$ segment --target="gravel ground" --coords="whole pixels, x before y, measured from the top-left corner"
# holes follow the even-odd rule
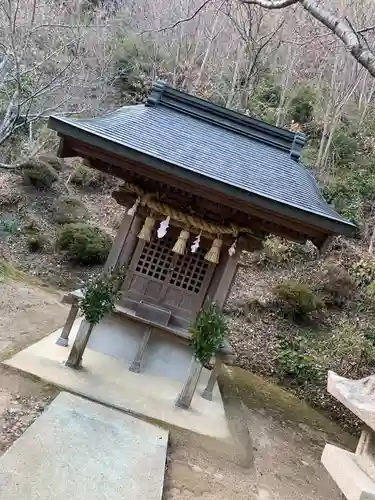
[[[163,500],[341,500],[341,493],[320,463],[321,454],[326,441],[354,450],[355,441],[337,426],[282,389],[237,368],[223,374],[221,384],[229,426],[233,435],[233,441],[227,448],[217,441],[175,429],[171,429],[171,440]]]
[[[0,309],[0,360],[5,358],[39,339],[63,325],[67,312],[66,307],[61,304],[59,295],[40,288],[34,285],[8,279],[3,279],[0,283],[1,304]],[[4,451],[32,422],[57,393],[56,389],[27,375],[0,364],[0,454]]]
[[[340,500],[339,492],[321,466],[319,461],[322,448],[327,436],[325,432],[312,430],[304,418],[304,425],[289,420],[290,416],[283,415],[281,421],[275,419],[262,402],[261,409],[245,408],[238,396],[239,391],[224,388],[226,410],[234,441],[225,446],[217,441],[172,428],[164,492],[164,500],[188,500],[192,499],[213,500],[328,500]],[[63,325],[68,310],[60,302],[60,295],[31,283],[5,278],[0,283],[1,304],[0,309],[0,359],[5,359],[11,354],[38,340]],[[26,429],[58,393],[58,389],[32,377],[0,364],[0,454],[4,452]],[[258,382],[256,391],[247,379],[247,372],[242,371],[246,386],[241,386],[244,393],[265,394]],[[289,394],[287,408],[294,400],[293,419],[299,419],[298,405],[304,404]],[[335,427],[334,436],[339,436],[341,431]],[[313,410],[311,421],[316,421],[316,414]],[[277,402],[272,400],[266,404],[273,406]],[[332,431],[328,440],[332,441]]]

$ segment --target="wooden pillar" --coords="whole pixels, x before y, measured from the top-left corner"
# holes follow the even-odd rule
[[[64,347],[68,346],[68,342],[69,336],[71,330],[78,313],[79,309],[79,304],[75,303],[70,306],[72,307],[71,308],[68,317],[60,335],[56,342],[57,345],[64,346]]]
[[[221,308],[223,307],[227,297],[230,291],[232,283],[235,277],[239,260],[245,243],[243,239],[239,238],[235,255],[227,257],[227,260],[218,282],[216,284],[216,288],[210,298]]]
[[[209,379],[207,383],[207,385],[202,394],[202,397],[207,400],[212,401],[213,394],[213,390],[218,376],[220,372],[223,361],[220,357],[216,357],[215,361],[215,365],[211,371]]]
[[[131,218],[131,224],[126,234],[126,238],[124,239],[122,247],[120,252],[118,256],[118,266],[127,266],[131,260],[133,254],[138,242],[138,235],[145,219],[136,214],[135,216]]]
[[[111,270],[115,270],[122,265],[126,265],[131,257],[137,242],[137,237],[142,221],[137,215],[131,216],[125,214],[122,221],[109,255],[103,269],[103,274]],[[87,345],[93,326],[88,324],[87,321],[83,320],[78,331],[76,338],[72,346],[66,365],[73,368],[78,368],[80,367],[84,351]]]
[[[129,370],[133,372],[138,373],[140,372],[141,364],[146,347],[150,337],[152,331],[152,327],[151,326],[147,326],[136,356],[131,365],[129,369]]]
[[[130,216],[125,212],[111,249],[108,257],[103,269],[104,274],[112,270],[115,270],[122,265],[128,264],[121,258],[125,247],[129,245],[134,239],[134,232],[138,233],[140,225],[140,218],[136,215]]]
[[[69,356],[65,364],[66,366],[77,369],[81,367],[82,358],[90,336],[95,325],[89,323],[85,320],[83,320],[80,326],[75,340],[70,351]]]
[[[176,402],[176,406],[182,408],[187,409],[189,408],[197,386],[202,369],[202,364],[193,357],[189,369],[189,373],[182,390],[178,397]]]

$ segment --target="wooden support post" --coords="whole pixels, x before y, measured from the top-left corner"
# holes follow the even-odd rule
[[[241,253],[245,245],[244,240],[241,236],[237,243],[236,255],[232,256],[226,256],[226,262],[223,255],[223,261],[219,265],[221,269],[219,267],[217,275],[215,274],[211,287],[208,293],[208,297],[216,303],[218,307],[222,308],[230,291],[232,283],[235,277]]]
[[[77,304],[72,304],[68,317],[60,335],[56,342],[57,345],[64,346],[64,347],[68,346],[68,342],[69,336],[71,330],[78,313],[79,309],[79,305]]]
[[[202,369],[202,365],[193,356],[189,369],[189,373],[187,379],[184,384],[183,388],[177,400],[175,406],[186,409],[190,408],[191,402],[195,392],[199,379]]]
[[[80,368],[83,355],[89,339],[93,329],[95,325],[83,320],[81,324],[74,342],[70,351],[69,356],[65,364],[66,366],[77,369]]]
[[[103,275],[111,271],[115,270],[121,265],[120,261],[120,257],[127,239],[130,232],[136,216],[128,216],[125,211],[122,221],[118,230],[111,249],[106,262],[103,269]]]
[[[220,372],[223,361],[220,357],[216,357],[214,366],[212,370],[211,371],[210,376],[205,389],[202,394],[202,397],[207,400],[212,401],[213,394],[213,390],[218,376]]]
[[[140,372],[141,364],[146,347],[150,337],[152,331],[152,327],[148,326],[146,329],[140,344],[137,354],[130,367],[129,370],[133,372],[138,373]]]

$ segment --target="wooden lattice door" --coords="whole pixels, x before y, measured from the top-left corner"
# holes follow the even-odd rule
[[[204,259],[207,249],[201,248],[195,253],[187,251],[185,255],[175,254],[172,249],[178,235],[173,233],[161,239],[153,238],[150,243],[139,241],[126,276],[123,288],[125,301],[127,305],[136,303],[142,300],[150,303],[159,305],[170,310],[172,314],[171,323],[179,326],[186,327],[198,311],[203,301],[215,267]]]

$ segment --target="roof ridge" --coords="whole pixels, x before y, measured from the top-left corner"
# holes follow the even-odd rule
[[[177,111],[211,123],[257,140],[282,150],[287,151],[294,160],[299,161],[306,138],[305,134],[298,132],[294,132],[278,127],[229,109],[223,107],[174,88],[161,81],[157,81],[153,85],[151,93],[146,102],[146,106],[164,106],[173,109]]]

